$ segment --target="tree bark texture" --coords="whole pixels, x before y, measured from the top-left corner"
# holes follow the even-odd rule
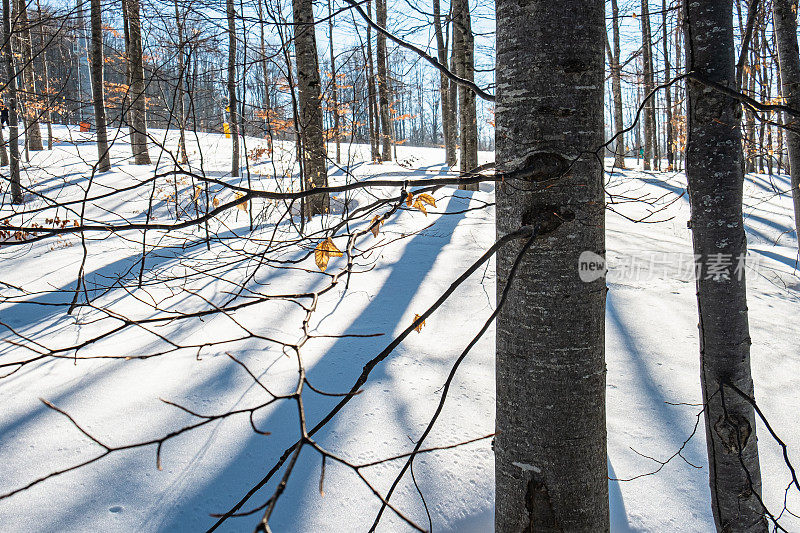
[[[227,82],[228,96],[228,108],[227,108],[229,124],[229,129],[232,141],[232,155],[231,176],[236,177],[240,175],[239,121],[238,118],[238,104],[236,88],[237,83],[236,76],[236,66],[237,44],[236,27],[235,20],[236,14],[233,0],[227,0],[226,5],[229,43],[228,50]]]
[[[130,83],[131,110],[130,115],[132,134],[132,150],[135,165],[146,165],[151,164],[147,144],[145,80],[144,73],[142,39],[139,0],[123,0],[124,9],[126,10],[129,28],[129,38],[130,48],[128,52]]]
[[[104,62],[102,24],[102,9],[101,0],[90,0],[91,49],[90,53],[92,92],[98,155],[98,162],[97,171],[105,172],[111,169],[107,136],[107,126],[104,96]]]
[[[381,161],[392,161],[391,145],[392,137],[392,124],[389,106],[389,82],[388,78],[386,36],[378,32],[376,39],[377,70],[378,78],[378,93],[379,113],[381,128],[381,135],[380,139],[381,151]],[[387,22],[387,9],[386,0],[376,0],[376,21],[379,26],[386,28]]]
[[[641,4],[642,46],[643,68],[644,97],[650,96],[655,87],[653,67],[651,33],[648,0],[642,0]],[[645,171],[651,169],[651,160],[655,161],[656,155],[655,107],[655,95],[652,95],[644,105],[644,158],[643,167]],[[656,168],[657,164],[652,166]]]
[[[797,29],[797,14],[798,4],[797,0],[773,0],[773,21],[779,58],[780,72],[780,81],[784,103],[791,108],[800,109],[800,55],[798,50]],[[800,240],[800,118],[790,115],[786,115],[786,124],[790,129],[786,134],[794,211],[796,234]]]
[[[10,158],[9,165],[11,200],[13,204],[22,204],[25,199],[21,189],[19,159],[19,145],[17,105],[17,78],[14,61],[14,55],[11,44],[11,11],[10,0],[3,0],[3,55],[6,79],[10,81],[7,86],[8,101],[7,105],[9,112],[9,150]]]
[[[687,81],[688,118],[688,136],[686,162],[694,253],[698,259],[697,280],[701,373],[713,514],[719,532],[767,532],[767,525],[760,502],[761,481],[753,406],[726,384],[731,384],[752,397],[753,385],[750,369],[750,343],[744,271],[736,268],[746,252],[746,239],[742,216],[743,178],[741,131],[741,106],[737,101],[694,80]],[[696,0],[684,3],[687,69],[711,81],[736,89],[732,0]]]
[[[446,165],[451,167],[455,165],[457,160],[456,151],[455,132],[456,123],[453,111],[453,105],[450,99],[450,81],[445,74],[440,72],[440,98],[442,113],[442,126],[445,149],[445,159]],[[448,44],[443,31],[441,16],[440,0],[433,0],[433,6],[434,28],[437,45],[437,54],[439,63],[446,67],[448,64]]]
[[[528,223],[539,226],[541,234],[521,263],[506,304],[498,315],[496,341],[496,429],[495,446],[496,501],[495,522],[497,533],[560,531],[601,532],[609,530],[605,405],[604,317],[606,288],[604,274],[589,282],[580,281],[578,259],[584,250],[604,255],[604,203],[602,165],[592,153],[604,143],[603,107],[605,22],[603,0],[497,0],[497,61],[496,140],[498,168],[507,171],[521,167],[530,155],[545,152],[562,161],[567,173],[547,184],[498,183],[497,196],[497,233],[500,237]],[[499,250],[497,261],[497,292],[503,292],[512,264],[522,245],[512,244]]]
[[[293,0],[293,4],[299,112],[299,129],[301,133],[304,175],[306,189],[327,186],[327,155],[324,139],[323,114],[321,98],[321,87],[316,42],[312,0]],[[329,207],[329,195],[313,195],[305,201],[306,217],[326,213]]]
[[[17,37],[19,41],[22,66],[19,73],[21,86],[25,92],[23,100],[23,110],[26,120],[26,147],[32,151],[40,151],[44,149],[38,119],[39,112],[36,100],[37,91],[36,84],[36,76],[34,70],[31,27],[28,18],[26,0],[19,0],[17,4],[17,23],[20,29]]]
[[[624,117],[621,84],[620,45],[619,12],[617,0],[611,0],[612,16],[612,34],[613,42],[609,47],[609,57],[612,85],[612,90],[614,121],[615,134],[618,135],[615,145],[615,160],[614,167],[625,169],[625,155],[626,151],[624,134],[620,132],[624,129]]]
[[[461,143],[460,169],[463,174],[479,166],[478,165],[476,97],[472,90],[463,86],[458,86],[460,139]],[[456,75],[469,81],[474,81],[474,38],[471,28],[471,18],[469,4],[469,0],[454,0],[453,13],[453,22],[454,42],[458,41],[459,45],[454,47],[453,52],[458,52],[455,58],[457,67]],[[479,190],[479,184],[462,185],[460,188],[468,190]]]

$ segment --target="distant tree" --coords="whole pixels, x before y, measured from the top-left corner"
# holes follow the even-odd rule
[[[91,49],[90,54],[92,91],[98,154],[98,163],[97,170],[102,173],[111,169],[107,136],[107,128],[104,91],[104,64],[103,41],[102,14],[101,0],[90,0]]]
[[[381,147],[381,161],[392,161],[391,147],[392,135],[392,123],[389,107],[389,84],[387,62],[388,62],[386,42],[386,36],[378,32],[376,40],[377,70],[378,78],[378,102],[381,131],[380,143]],[[379,26],[386,28],[387,20],[387,11],[386,0],[376,0],[376,21]]]
[[[141,26],[139,4],[139,0],[123,0],[123,5],[128,23],[128,40],[126,47],[129,77],[130,95],[130,111],[132,135],[132,151],[134,158],[134,163],[138,165],[146,165],[151,163],[147,145],[147,138],[145,90],[145,83]]]
[[[614,126],[617,137],[614,149],[615,155],[615,168],[625,169],[625,136],[623,132],[624,126],[623,103],[621,86],[620,47],[619,11],[617,0],[611,0],[612,17],[611,15],[613,43],[609,43],[606,32],[606,48],[608,56],[612,83],[612,91]]]
[[[240,155],[239,140],[239,125],[237,91],[236,61],[237,47],[237,43],[236,24],[235,20],[236,14],[233,0],[226,0],[226,11],[228,26],[228,52],[227,75],[228,107],[227,107],[229,130],[232,141],[232,151],[231,176],[235,177],[239,176]]]
[[[456,69],[455,75],[469,81],[474,81],[474,38],[471,27],[471,18],[468,0],[453,0],[453,52]],[[458,87],[458,103],[460,134],[460,167],[462,174],[478,167],[477,124],[477,119],[475,93],[469,88],[462,85]],[[478,190],[479,184],[461,185],[461,189]]]
[[[442,116],[442,126],[445,149],[445,159],[446,165],[451,167],[455,165],[457,161],[455,132],[456,124],[454,109],[454,104],[450,98],[450,81],[444,73],[440,72],[440,80],[439,87]],[[443,29],[440,0],[433,0],[433,11],[434,29],[437,46],[437,55],[439,63],[443,66],[448,66],[448,43],[449,37]]]
[[[5,68],[5,74],[8,84],[6,88],[8,99],[5,103],[9,111],[9,146],[10,158],[9,165],[11,200],[13,204],[21,204],[25,201],[21,188],[19,162],[17,99],[17,74],[15,68],[14,55],[11,44],[11,14],[10,0],[3,0],[3,42],[2,51]]]
[[[22,101],[25,122],[26,146],[30,151],[40,151],[44,149],[38,120],[39,111],[36,99],[37,92],[36,83],[36,75],[33,61],[33,57],[31,25],[28,18],[28,13],[26,0],[18,0],[16,18],[15,23],[19,25],[20,30],[16,37],[19,44],[19,52],[21,56],[21,67],[18,74],[24,94]]]

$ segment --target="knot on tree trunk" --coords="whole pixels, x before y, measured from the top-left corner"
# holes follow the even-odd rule
[[[531,472],[531,478],[528,484],[525,503],[529,514],[530,522],[524,533],[544,532],[558,532],[563,531],[559,525],[555,513],[552,500],[544,477],[542,473]]]
[[[747,418],[737,414],[727,413],[718,419],[714,425],[714,431],[719,437],[722,445],[727,452],[733,454],[739,454],[746,446],[752,433],[752,428]]]

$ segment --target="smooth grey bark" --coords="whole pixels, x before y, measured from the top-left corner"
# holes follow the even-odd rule
[[[474,81],[474,38],[471,28],[471,20],[469,0],[453,0],[453,24],[454,44],[453,51],[457,67],[456,75],[469,81]],[[458,102],[460,137],[460,169],[463,174],[478,166],[477,128],[476,98],[475,93],[467,87],[458,86]],[[479,190],[479,184],[471,184],[458,187],[467,190]]]
[[[615,154],[615,159],[614,166],[621,169],[625,169],[625,154],[626,152],[624,135],[622,131],[624,127],[623,102],[621,88],[620,43],[619,16],[619,12],[617,0],[611,0],[612,16],[612,33],[613,43],[606,42],[606,46],[609,62],[612,85],[613,110],[615,134],[617,136],[614,150]]]
[[[750,369],[750,343],[744,269],[740,267],[747,248],[742,213],[743,185],[742,147],[740,129],[741,107],[738,101],[695,80],[688,80],[687,85],[688,139],[686,153],[686,171],[691,209],[691,223],[694,252],[697,258],[697,287],[701,374],[713,515],[719,532],[767,532],[767,524],[760,501],[761,483],[754,410],[751,404],[726,385],[730,383],[753,398],[753,385]],[[736,89],[734,54],[732,0],[695,0],[684,3],[686,42],[686,68],[706,79]]]
[[[779,58],[781,91],[785,104],[793,109],[800,109],[800,54],[798,49],[797,30],[797,14],[798,4],[797,0],[773,0],[773,22]],[[789,129],[786,133],[786,143],[788,152],[795,223],[796,235],[800,236],[800,120],[793,116],[787,115],[785,119],[785,124]]]
[[[236,14],[233,0],[226,0],[226,11],[228,27],[228,53],[227,76],[228,104],[227,109],[229,121],[229,130],[232,141],[232,150],[231,177],[237,177],[240,175],[240,159],[239,136],[238,104],[236,88],[236,54],[237,46],[236,25],[235,20]]]
[[[134,157],[134,165],[147,165],[151,163],[147,145],[147,136],[145,102],[145,85],[139,0],[123,0],[123,8],[126,12],[128,23],[130,48],[127,52],[130,81],[130,114],[132,134],[132,153]]]
[[[37,94],[36,77],[34,70],[31,27],[28,17],[26,0],[19,0],[17,4],[17,11],[15,23],[19,25],[19,32],[17,36],[21,58],[22,66],[18,74],[20,78],[20,84],[25,92],[22,103],[26,121],[25,136],[27,149],[33,151],[40,151],[44,149],[38,119],[38,106],[35,99]]]
[[[9,167],[9,174],[12,204],[24,204],[24,196],[21,189],[19,161],[19,147],[17,105],[17,75],[14,63],[14,55],[11,44],[11,11],[10,0],[3,0],[3,55],[6,79],[9,80],[7,87],[9,116],[9,150],[10,156]]]
[[[440,72],[440,98],[442,113],[442,126],[445,149],[445,159],[446,165],[451,167],[455,165],[457,160],[456,151],[455,132],[456,122],[453,110],[453,105],[450,99],[450,81],[444,73]],[[442,26],[440,0],[433,0],[433,9],[434,29],[437,46],[437,52],[438,62],[445,67],[448,65],[448,40],[445,36]]]
[[[36,0],[37,4],[37,8],[38,18],[40,22],[39,31],[39,43],[43,69],[43,75],[45,86],[45,94],[44,101],[45,108],[44,112],[47,125],[48,139],[48,150],[52,150],[53,146],[52,117],[52,99],[49,76],[49,63],[46,51],[46,43],[44,35],[44,29],[45,25],[40,23],[43,19],[40,0]],[[0,154],[0,159],[3,157]]]
[[[583,251],[605,254],[603,176],[601,163],[592,153],[604,143],[603,111],[605,18],[603,0],[496,0],[497,50],[496,146],[498,167],[505,172],[521,167],[530,155],[544,152],[561,161],[569,170],[551,183],[524,185],[500,182],[497,189],[497,236],[505,235],[528,223],[539,227],[540,236],[523,259],[505,305],[497,317],[496,350],[495,525],[497,533],[555,531],[608,532],[609,520],[605,411],[604,311],[606,290],[604,274],[585,284],[579,277],[578,260]],[[504,290],[512,263],[523,244],[510,244],[499,251],[497,258],[497,295]]]
[[[98,163],[97,170],[102,173],[111,169],[107,136],[107,125],[104,98],[104,62],[102,24],[102,11],[101,0],[90,0],[90,9],[91,43],[90,59],[93,103],[98,154]]]
[[[381,151],[381,161],[392,161],[391,145],[392,137],[392,127],[389,106],[389,86],[387,62],[387,57],[386,36],[378,32],[376,39],[377,71],[378,77],[378,106],[381,128],[381,135],[380,139]],[[387,9],[386,0],[376,0],[376,23],[383,28],[387,28]]]
[[[651,31],[648,0],[641,0],[642,47],[643,57],[643,71],[644,93],[645,98],[652,93],[655,87],[653,67]],[[657,158],[657,142],[655,124],[655,94],[644,103],[644,155],[643,170],[651,170],[651,158],[656,164]],[[655,163],[652,167],[657,168]]]
[[[305,184],[307,189],[327,186],[327,155],[324,140],[323,114],[321,98],[321,86],[316,43],[312,0],[293,0],[295,44],[299,112],[298,116],[302,142],[302,153]],[[310,196],[305,203],[305,216],[309,219],[312,215],[327,213],[329,206],[329,196],[325,194]]]

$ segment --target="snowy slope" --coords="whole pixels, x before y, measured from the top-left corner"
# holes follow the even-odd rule
[[[713,531],[702,419],[693,438],[655,474],[661,463],[677,452],[693,432],[700,408],[699,365],[690,236],[683,174],[626,170],[608,175],[608,189],[613,198],[647,198],[654,204],[615,203],[607,215],[609,278],[607,329],[609,467],[613,531]],[[297,305],[280,299],[249,307],[233,315],[128,330],[79,352],[81,357],[149,354],[169,348],[158,335],[194,346],[229,338],[229,344],[173,351],[148,359],[45,359],[29,364],[0,381],[0,494],[103,453],[65,418],[38,401],[42,397],[71,414],[87,431],[112,447],[157,438],[197,420],[158,399],[167,399],[208,415],[262,403],[266,395],[225,352],[231,352],[276,393],[290,392],[297,376],[296,362],[273,343],[241,338],[242,327],[289,343],[299,338],[303,312]],[[255,415],[254,424],[271,435],[255,435],[246,414],[211,423],[164,444],[161,470],[156,469],[154,446],[115,453],[85,468],[53,478],[0,502],[2,531],[200,531],[215,523],[209,514],[227,511],[260,478],[298,434],[297,409],[291,402],[279,402]],[[341,284],[323,297],[310,325],[316,335],[302,350],[310,382],[323,391],[344,392],[352,385],[365,362],[385,347],[494,241],[493,185],[483,184],[479,193],[445,188],[435,194],[437,205],[427,217],[415,210],[402,211],[383,226],[381,238],[365,237],[364,246],[378,245],[346,288]],[[323,446],[359,464],[410,451],[434,410],[453,361],[494,308],[493,263],[478,272],[374,371],[364,390],[315,439]],[[800,422],[794,414],[800,401],[800,353],[794,319],[800,306],[796,253],[787,176],[748,175],[745,198],[751,260],[748,280],[753,368],[758,402],[795,459],[800,442]],[[166,309],[191,310],[224,300],[237,282],[254,271],[252,261],[235,261],[249,227],[249,213],[234,209],[213,222],[211,230],[223,238],[206,250],[203,230],[184,229],[169,236],[149,231],[151,251],[142,289],[136,289],[142,233],[87,234],[86,282],[96,307],[140,317],[153,313],[149,302]],[[26,246],[0,248],[0,322],[51,347],[75,344],[108,327],[99,310],[84,307],[74,316],[64,314],[70,301],[77,274],[84,251],[79,236],[71,236]],[[413,471],[436,531],[492,531],[493,461],[489,439],[418,457]],[[319,453],[304,451],[270,522],[273,531],[367,531],[380,504],[350,469],[328,461],[321,497]],[[493,332],[491,328],[461,367],[427,447],[455,444],[493,432]],[[45,205],[36,195],[81,200],[96,147],[76,132],[59,126],[55,150],[34,154],[27,180],[33,190],[29,205]],[[352,146],[349,164],[355,178],[431,176],[443,173],[441,150],[398,147],[400,165],[365,163],[365,146]],[[780,511],[789,477],[779,448],[759,426],[764,499],[773,511]],[[272,293],[309,291],[326,283],[310,259],[303,264],[309,271],[263,268],[255,275],[262,291]],[[154,168],[128,165],[129,147],[121,135],[112,151],[114,171],[95,177],[90,192],[93,196],[149,178]],[[247,183],[228,178],[227,139],[203,133],[189,142],[193,164],[226,183]],[[149,187],[91,206],[84,216],[101,221],[142,221],[147,217]],[[271,177],[291,170],[292,145],[282,144],[273,162],[262,160],[251,167],[254,187],[290,189],[290,180]],[[419,524],[429,523],[420,495],[408,475],[391,501]],[[150,220],[169,222],[175,218],[174,184],[160,183]],[[361,470],[380,492],[385,492],[403,462],[393,461]],[[306,414],[312,426],[338,399],[309,392],[305,396]],[[183,219],[192,214],[193,183],[177,183]],[[27,351],[4,342],[0,347],[0,363],[28,358]],[[250,516],[227,521],[223,531],[251,531],[257,518]],[[407,531],[407,525],[387,511],[379,531]],[[275,488],[275,479],[251,499],[244,509],[263,504]],[[164,279],[189,273],[191,293]],[[272,226],[256,220],[256,236],[267,239]],[[781,522],[789,530],[800,530],[800,520],[785,515]],[[233,194],[217,186],[211,193],[228,202]],[[280,250],[280,259],[298,258],[300,250]],[[360,206],[372,201],[366,192],[351,197]],[[167,153],[161,155],[159,171],[172,169]],[[800,510],[797,494],[790,493],[790,509]],[[0,339],[20,339],[1,326]],[[343,267],[345,259],[333,258],[329,270]],[[332,173],[337,183],[348,179],[340,169]],[[278,216],[279,206],[267,206],[268,217]],[[247,138],[249,151],[265,141]],[[633,223],[650,211],[648,223]],[[61,209],[60,218],[77,218]],[[174,133],[164,139],[173,148]],[[378,333],[384,336],[341,337]]]

